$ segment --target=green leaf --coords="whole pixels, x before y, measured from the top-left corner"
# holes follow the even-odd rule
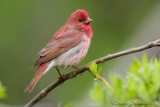
[[[100,75],[100,73],[102,70],[102,66],[100,66],[98,70],[98,75]]]
[[[133,64],[130,65],[131,69],[131,71],[135,73],[135,74],[139,76],[140,75],[142,74],[138,71],[141,67],[141,64],[140,63],[136,58],[133,63]]]
[[[0,84],[0,99],[7,97],[6,96],[5,91],[6,91],[5,87],[2,86],[1,81]]]
[[[147,65],[148,61],[147,60],[147,55],[145,54],[143,54],[142,61],[143,66]]]
[[[97,73],[97,66],[96,62],[91,63],[93,64],[89,64],[90,69],[91,67],[91,71],[96,77]]]
[[[95,88],[90,91],[90,96],[92,100],[99,104],[104,104],[104,101],[106,101],[105,97],[106,95],[105,90],[104,92],[104,88],[103,90],[102,87],[97,83],[95,83],[94,87]]]

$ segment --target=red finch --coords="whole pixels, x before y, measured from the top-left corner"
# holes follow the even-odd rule
[[[91,38],[93,34],[90,24],[91,21],[92,23],[92,19],[90,19],[88,13],[84,10],[78,10],[71,14],[71,15],[64,26],[59,29],[54,35],[51,40],[46,46],[45,48],[44,48],[39,52],[37,61],[34,63],[33,68],[37,66],[38,66],[38,69],[32,80],[25,90],[25,92],[29,90],[29,92],[31,92],[40,78],[44,74],[48,71],[53,67],[55,67],[57,70],[61,78],[62,76],[57,67],[73,67],[75,68],[75,72],[78,67],[74,66],[76,65],[85,57],[88,51],[89,45],[90,47]]]

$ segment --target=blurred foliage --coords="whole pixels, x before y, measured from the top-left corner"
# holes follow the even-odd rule
[[[158,106],[160,105],[159,101],[160,91],[160,59],[154,58],[148,61],[146,55],[143,55],[142,62],[141,62],[136,59],[134,60],[133,64],[130,65],[130,67],[127,72],[126,79],[125,79],[122,77],[118,77],[113,74],[110,74],[111,85],[113,86],[112,91],[107,88],[109,87],[106,87],[105,88],[100,84],[96,82],[96,83],[94,87],[90,92],[90,96],[91,98],[95,103],[95,105],[99,104],[98,105],[97,107],[104,107],[113,105],[116,106],[133,106],[137,105],[150,106]],[[98,70],[92,68],[96,68],[98,66],[95,63],[91,65],[90,64],[91,68],[93,72],[98,72]],[[105,87],[106,86],[103,82],[100,83],[103,83]],[[95,66],[97,66],[96,67],[92,67]]]
[[[64,106],[65,107],[71,107],[71,103],[69,103]]]
[[[64,24],[71,13],[78,9],[85,9],[93,20],[91,24],[93,31],[93,36],[91,45],[87,55],[84,60],[79,64],[82,65],[90,61],[116,51],[121,50],[121,46],[123,46],[131,35],[132,35],[141,23],[148,15],[151,11],[157,4],[160,0],[94,0],[83,0],[79,1],[73,0],[33,0],[35,1],[27,0],[1,0],[0,5],[0,38],[0,50],[1,59],[0,64],[0,79],[7,89],[7,98],[3,99],[3,103],[13,105],[23,105],[36,95],[40,91],[47,86],[59,77],[55,69],[50,70],[46,75],[42,77],[31,94],[25,93],[24,94],[24,90],[32,78],[36,70],[37,69],[32,70],[31,68],[33,61],[37,54],[50,40],[53,34]],[[84,73],[81,78],[76,78],[72,81],[67,82],[60,87],[57,88],[52,92],[48,95],[46,100],[53,103],[62,102],[66,103],[67,102],[79,101],[85,94],[90,87],[92,82],[92,76],[88,73]],[[112,61],[103,64],[103,68],[107,68],[109,66],[114,65]],[[66,73],[72,70],[64,69],[61,73]],[[78,84],[84,84],[82,89],[82,85]]]
[[[94,87],[90,92],[90,96],[92,100],[100,105],[104,105],[104,107],[107,103],[106,96],[106,90],[101,87],[98,83],[97,84],[96,82]]]
[[[6,90],[4,86],[3,87],[1,81],[0,83],[0,99],[7,97],[6,96],[6,91],[5,93]]]
[[[2,98],[3,99],[6,98],[6,89],[2,84],[0,81],[0,102]],[[9,107],[1,102],[0,103],[0,107]]]

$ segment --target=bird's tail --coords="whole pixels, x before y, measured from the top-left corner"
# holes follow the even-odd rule
[[[32,91],[38,81],[45,72],[45,71],[47,68],[48,64],[47,63],[43,63],[45,64],[42,64],[39,66],[37,71],[36,72],[36,73],[33,78],[29,85],[28,85],[24,91],[25,92],[29,91],[30,93]]]

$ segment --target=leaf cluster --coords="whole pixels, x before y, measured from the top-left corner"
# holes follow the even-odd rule
[[[130,64],[130,68],[127,71],[127,73],[126,78],[119,76],[115,76],[115,75],[111,73],[109,74],[110,84],[112,86],[112,90],[108,89],[108,87],[103,83],[105,82],[100,82],[105,85],[102,85],[98,82],[95,83],[94,87],[90,92],[90,96],[93,101],[94,101],[95,105],[99,105],[96,107],[115,106],[122,106],[122,107],[139,105],[144,106],[148,105],[153,106],[157,105],[156,106],[160,105],[159,103],[160,89],[160,59],[155,58],[151,58],[148,62],[146,54],[145,56],[144,54],[141,63],[139,60],[135,59],[133,63],[134,64]],[[94,62],[90,67],[93,74],[99,80],[98,76],[99,78],[101,68],[97,70],[97,66]]]

